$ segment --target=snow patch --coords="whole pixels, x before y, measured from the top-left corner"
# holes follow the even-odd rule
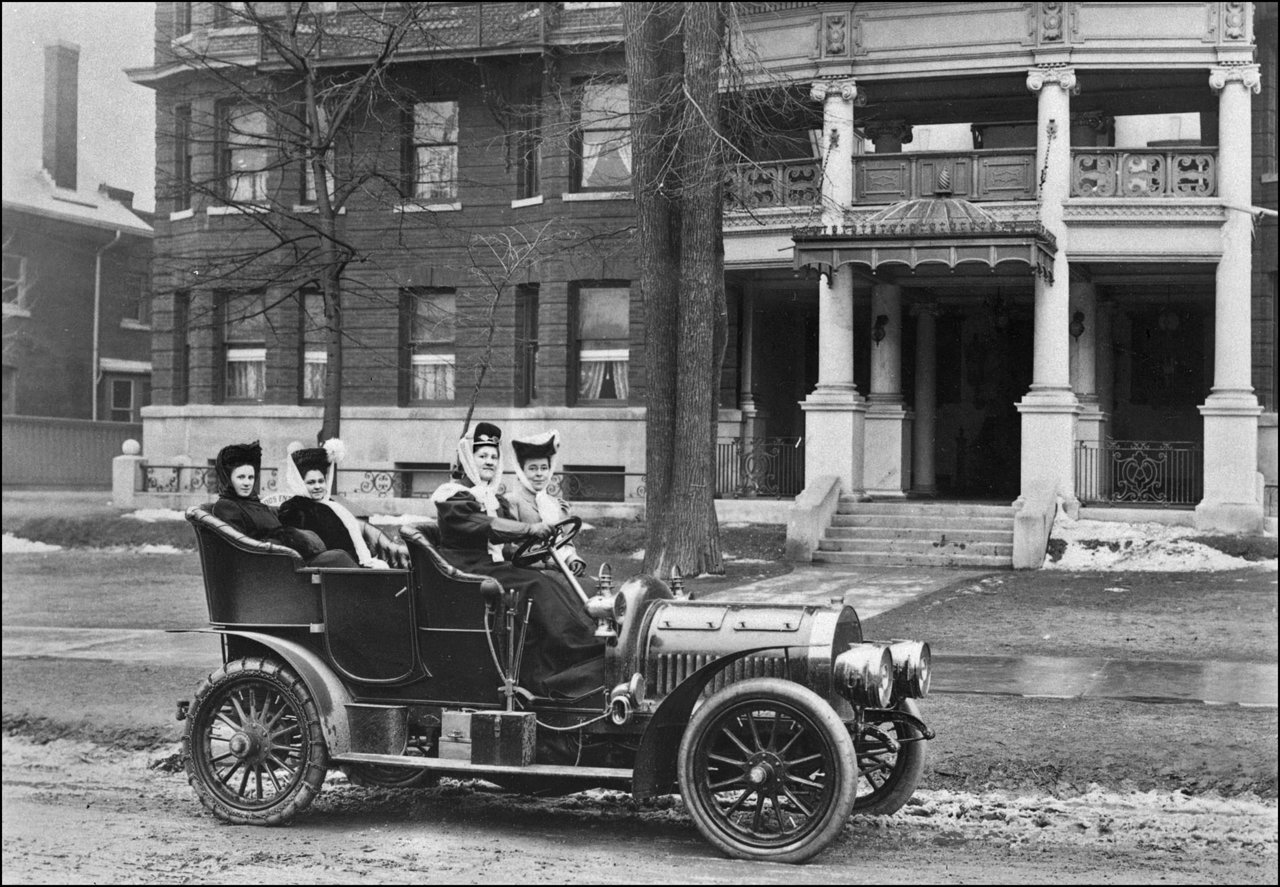
[[[43,553],[63,550],[63,546],[25,539],[6,532],[2,537],[2,546],[0,546],[0,553],[6,554],[29,553]]]
[[[161,521],[177,521],[185,519],[185,512],[172,509],[140,509],[123,515],[127,518],[150,523]]]
[[[1065,549],[1058,560],[1046,558],[1045,569],[1083,572],[1090,571],[1161,571],[1200,572],[1245,569],[1277,569],[1276,559],[1258,562],[1232,556],[1189,539],[1201,533],[1193,528],[1151,523],[1126,523],[1090,520],[1075,520],[1059,512],[1050,538],[1065,543]]]
[[[370,515],[369,522],[375,525],[398,525],[419,524],[424,522],[437,520],[435,516],[429,516],[417,514],[406,513],[398,515],[376,514]]]

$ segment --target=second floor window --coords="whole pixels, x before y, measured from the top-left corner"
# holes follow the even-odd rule
[[[404,295],[405,350],[407,386],[406,397],[410,403],[434,401],[452,401],[455,396],[456,352],[456,294],[451,289],[423,289],[407,290]]]
[[[457,199],[458,105],[457,101],[425,101],[414,104],[411,118],[407,121],[404,159],[405,196],[429,202],[452,202]]]
[[[225,398],[230,401],[263,401],[265,394],[266,344],[267,327],[263,294],[229,295],[224,302]]]
[[[301,399],[305,402],[316,402],[324,399],[327,362],[327,347],[328,341],[324,297],[322,293],[314,291],[303,291],[302,296],[302,324],[300,340],[302,345],[301,382]]]
[[[174,37],[180,37],[191,32],[192,28],[192,3],[188,2],[176,2],[173,4],[174,14]]]
[[[629,396],[628,370],[630,337],[629,320],[630,290],[626,287],[584,287],[578,291],[576,331],[577,335],[578,401],[626,401]]]
[[[267,175],[272,152],[269,140],[269,127],[266,113],[248,105],[240,104],[219,105],[219,159],[224,198],[229,202],[261,204],[267,201]]]
[[[628,88],[626,83],[612,82],[588,82],[581,85],[581,94],[578,106],[578,128],[576,134],[576,186],[578,190],[624,190],[630,188],[632,167]]]
[[[192,175],[193,165],[192,114],[191,105],[181,105],[174,108],[174,211],[192,208]]]
[[[126,277],[126,301],[124,318],[142,325],[149,325],[151,321],[151,299],[146,276],[139,273],[129,273]]]
[[[515,141],[517,156],[517,199],[525,199],[535,197],[541,193],[540,172],[541,146],[541,122],[538,107],[539,97],[535,94],[528,99],[528,103],[520,116]]]
[[[215,27],[223,27],[247,24],[247,2],[214,2],[213,7],[213,23]]]

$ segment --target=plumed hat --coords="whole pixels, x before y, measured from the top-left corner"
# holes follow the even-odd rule
[[[310,470],[318,470],[324,473],[328,473],[329,469],[341,461],[345,456],[345,444],[338,438],[332,438],[324,442],[322,447],[298,448],[291,445],[289,453],[299,471],[300,475],[304,477]]]
[[[541,434],[526,436],[522,438],[513,438],[511,444],[517,463],[521,465],[532,459],[543,458],[551,460],[559,450],[558,431],[552,430]]]
[[[472,450],[483,446],[492,446],[500,449],[502,434],[499,426],[486,422],[478,422],[475,427],[472,436]]]

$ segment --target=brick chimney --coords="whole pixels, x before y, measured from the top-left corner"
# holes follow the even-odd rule
[[[77,186],[77,165],[78,67],[80,48],[76,43],[59,40],[46,45],[43,128],[43,166],[49,173],[58,187],[75,190]]]

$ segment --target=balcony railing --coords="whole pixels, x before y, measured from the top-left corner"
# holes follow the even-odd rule
[[[1216,147],[1197,147],[1192,149],[1159,150],[1072,149],[1071,196],[1105,198],[1113,197],[1151,198],[1170,197],[1208,197],[1217,195]]]
[[[961,152],[930,152],[858,155],[854,157],[854,204],[891,204],[906,200],[932,196],[937,192],[939,179],[945,170],[951,177],[951,195],[971,201],[1028,200],[1035,197],[1034,149],[996,149]]]
[[[1082,441],[1077,445],[1075,472],[1077,498],[1085,504],[1183,506],[1195,505],[1203,497],[1203,449],[1194,442],[1124,440],[1109,440],[1102,443]]]
[[[818,204],[821,193],[821,164],[814,159],[776,162],[741,164],[728,170],[725,185],[725,210],[731,212],[751,211],[782,207],[810,207]]]

